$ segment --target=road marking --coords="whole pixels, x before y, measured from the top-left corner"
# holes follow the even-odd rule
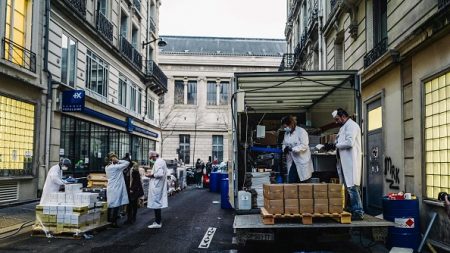
[[[209,227],[206,232],[203,238],[200,243],[198,248],[206,249],[209,248],[210,244],[217,229],[218,228],[210,227]]]

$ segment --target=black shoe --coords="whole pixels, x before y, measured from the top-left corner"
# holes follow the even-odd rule
[[[354,221],[360,221],[364,220],[364,215],[358,214],[352,214],[351,218],[353,222]]]

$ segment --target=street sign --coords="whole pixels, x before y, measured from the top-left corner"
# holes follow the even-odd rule
[[[81,112],[84,110],[85,104],[85,91],[83,90],[70,90],[68,91],[63,91],[62,100],[62,112]]]

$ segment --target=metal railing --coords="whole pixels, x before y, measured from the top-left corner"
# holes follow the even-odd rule
[[[337,5],[339,1],[340,0],[330,0],[330,9],[333,10],[334,10]]]
[[[70,4],[71,7],[81,15],[84,17],[86,16],[86,0],[65,0],[66,2]]]
[[[120,50],[121,54],[131,61],[134,65],[135,65],[140,69],[142,69],[142,56],[138,50],[134,47],[133,46],[125,37],[121,36],[120,39]]]
[[[141,71],[142,67],[142,56],[137,49],[133,47],[133,55],[132,60],[133,64],[135,64]]]
[[[287,69],[290,70],[293,68],[294,64],[294,60],[295,54],[291,53],[284,53],[283,56],[282,60],[280,64],[279,71],[283,71]]]
[[[36,71],[36,54],[29,50],[25,48],[6,38],[2,38],[2,49],[1,47],[2,54],[2,58],[15,64],[19,65],[19,66],[35,73]]]
[[[157,64],[153,61],[152,60],[148,60],[146,64],[146,71],[145,73],[147,77],[152,77],[161,85],[164,90],[167,90],[167,77]]]
[[[136,9],[140,12],[141,10],[141,1],[139,0],[133,0],[133,4]]]
[[[152,20],[154,19],[150,17],[150,31],[156,34],[156,24],[154,20]]]
[[[98,10],[97,11],[97,18],[96,27],[98,32],[104,37],[112,43],[113,41],[113,24],[109,21],[105,15]]]
[[[379,42],[375,46],[375,47],[364,56],[364,66],[365,68],[369,66],[384,54],[387,50],[387,37],[385,37]]]
[[[438,10],[441,10],[449,6],[450,4],[450,0],[438,0]]]

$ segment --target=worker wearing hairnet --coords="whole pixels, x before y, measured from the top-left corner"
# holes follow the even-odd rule
[[[167,165],[165,161],[161,158],[160,158],[158,153],[154,151],[150,151],[149,154],[150,161],[153,165],[151,172],[145,174],[150,178],[148,195],[148,199],[147,208],[154,209],[155,215],[155,222],[151,225],[148,226],[148,228],[161,228],[161,208],[168,208],[167,182]]]
[[[308,183],[312,175],[313,170],[313,166],[309,144],[309,140],[308,133],[302,128],[298,126],[296,120],[292,116],[288,116],[283,118],[281,122],[285,132],[283,143],[283,150],[286,155],[287,164],[288,172],[288,183]]]
[[[336,141],[336,147],[338,162],[337,166],[340,179],[340,181],[344,183],[350,198],[351,211],[353,220],[362,220],[364,216],[364,213],[362,205],[360,188],[362,168],[361,153],[361,130],[358,124],[351,119],[346,111],[340,108],[331,113],[337,124],[341,126]]]
[[[59,192],[60,187],[64,185],[65,185],[65,183],[62,179],[62,171],[66,171],[71,166],[71,162],[70,160],[66,158],[62,158],[59,163],[50,168],[50,169],[47,175],[42,194],[40,201],[40,205],[44,205],[48,203],[49,202],[50,194]]]
[[[125,183],[123,171],[129,166],[130,162],[131,161],[119,160],[116,154],[112,152],[108,153],[108,158],[110,162],[105,168],[106,176],[108,180],[107,187],[107,196],[108,208],[109,220],[112,224],[113,227],[118,227],[117,221],[118,217],[119,207],[125,205],[129,203],[128,195]]]

